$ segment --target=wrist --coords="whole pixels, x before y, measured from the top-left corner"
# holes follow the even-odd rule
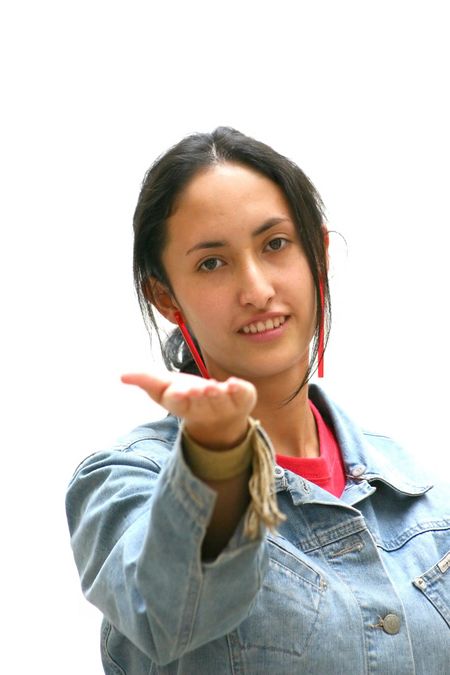
[[[245,439],[249,429],[249,421],[246,419],[235,425],[217,425],[213,428],[200,424],[184,423],[183,427],[185,431],[193,441],[199,445],[212,451],[221,451],[228,450],[237,446]]]

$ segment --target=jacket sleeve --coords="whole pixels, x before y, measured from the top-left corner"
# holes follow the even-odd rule
[[[205,564],[201,559],[201,545],[213,510],[216,493],[192,474],[183,457],[179,434],[172,449],[161,440],[142,440],[123,450],[96,453],[85,460],[78,468],[68,488],[66,506],[73,551],[84,594],[114,626],[155,662],[163,665],[202,645],[228,633],[247,617],[261,585],[268,561],[264,538],[252,543],[244,536],[241,522],[228,545],[215,561]]]

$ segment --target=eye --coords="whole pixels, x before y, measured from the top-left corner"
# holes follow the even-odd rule
[[[224,263],[220,259],[211,257],[205,260],[199,265],[198,269],[202,271],[211,272],[223,266]]]
[[[280,237],[276,237],[268,242],[267,247],[269,250],[273,251],[277,251],[282,249],[288,244],[288,240],[284,238]]]

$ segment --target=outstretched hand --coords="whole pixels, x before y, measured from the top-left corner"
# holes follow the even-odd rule
[[[248,428],[248,418],[257,402],[256,388],[250,382],[233,377],[221,382],[188,374],[168,372],[160,375],[138,374],[122,375],[122,382],[140,387],[144,391],[157,403],[173,414],[184,419],[186,429],[191,437],[205,447],[218,450],[236,446],[244,437]]]

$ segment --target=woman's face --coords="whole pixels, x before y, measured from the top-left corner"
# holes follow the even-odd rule
[[[301,381],[308,365],[309,345],[314,333],[316,304],[312,276],[292,219],[288,203],[281,189],[266,177],[240,165],[227,163],[214,166],[196,175],[182,193],[168,222],[168,237],[162,260],[173,290],[173,307],[167,302],[163,313],[173,322],[173,312],[179,307],[191,332],[197,338],[210,375],[221,381],[232,374],[253,381],[290,371],[297,383]]]

